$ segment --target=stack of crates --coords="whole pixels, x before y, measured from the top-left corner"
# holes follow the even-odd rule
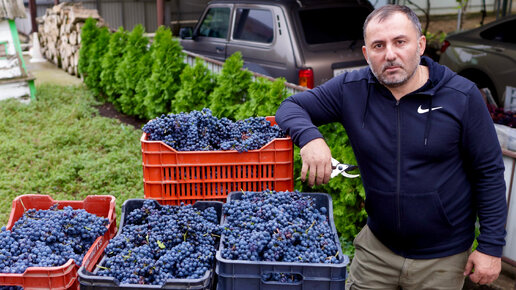
[[[260,191],[268,189],[279,191],[292,191],[294,186],[293,175],[293,144],[290,137],[275,139],[259,149],[240,153],[234,150],[222,151],[177,151],[161,141],[149,141],[145,133],[141,136],[144,192],[146,198],[158,200],[162,204],[170,205],[191,204],[198,200],[213,201],[225,201],[228,194],[233,191]],[[265,117],[272,125],[276,125],[274,117]]]
[[[227,195],[233,191],[259,191],[267,189],[279,191],[293,190],[293,144],[290,137],[274,139],[259,149],[240,153],[234,150],[226,151],[178,151],[161,141],[147,141],[147,134],[143,133],[141,139],[144,193],[145,198],[154,200],[161,205],[177,206],[181,204],[191,204],[200,210],[211,206],[215,207],[220,221],[222,217],[222,202],[226,201]],[[144,285],[122,284],[113,277],[102,277],[96,275],[97,270],[84,267],[79,268],[80,285],[81,289],[100,289],[104,290],[119,289],[200,289],[205,290],[216,289],[215,260],[213,266],[201,279],[170,279],[163,285]],[[122,217],[119,232],[123,230],[126,217],[134,210],[142,207],[144,199],[126,200],[122,208]],[[99,257],[98,266],[102,267],[106,257]],[[272,126],[276,124],[274,117],[266,117]]]

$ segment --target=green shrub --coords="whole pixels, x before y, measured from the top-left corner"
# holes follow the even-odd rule
[[[248,97],[244,103],[240,105],[235,115],[235,119],[245,119],[254,116],[258,116],[259,105],[263,105],[264,99],[266,99],[271,89],[271,82],[267,79],[262,77],[258,77],[249,85],[248,92]]]
[[[262,99],[262,104],[258,108],[258,113],[257,111],[258,116],[273,116],[278,108],[282,101],[290,95],[285,86],[286,79],[281,77],[276,79],[272,82],[271,87],[266,99]]]
[[[140,77],[135,90],[134,103],[132,114],[141,118],[146,118],[147,114],[147,108],[145,104],[145,100],[147,93],[147,81],[152,72],[152,62],[153,64],[152,53],[153,48],[151,45],[150,51],[144,55],[142,57],[137,66],[137,70]]]
[[[208,106],[209,96],[215,87],[216,81],[216,75],[209,70],[205,65],[203,59],[195,59],[195,66],[186,66],[180,76],[180,88],[175,97],[172,107],[172,112],[177,113],[195,110],[199,111]]]
[[[87,77],[87,73],[90,60],[92,59],[91,52],[96,41],[100,29],[96,26],[97,22],[94,18],[88,18],[85,22],[84,26],[82,27],[81,34],[81,47],[79,51],[78,70],[81,75],[85,78]]]
[[[115,73],[124,56],[124,49],[127,45],[128,35],[126,31],[121,26],[117,31],[111,34],[108,46],[108,50],[102,59],[101,64],[102,71],[100,75],[100,84],[104,93],[105,93],[109,102],[116,104],[121,90],[121,87],[115,79]]]
[[[149,42],[147,38],[144,35],[144,29],[142,25],[138,23],[129,34],[126,49],[124,56],[115,73],[116,82],[120,85],[120,96],[118,100],[118,103],[122,112],[129,115],[133,115],[134,113],[135,102],[134,98],[136,91],[136,87],[141,76],[139,74],[138,65],[143,56],[148,52],[147,46]]]
[[[210,108],[214,116],[221,117],[227,117],[234,118],[239,106],[247,100],[247,92],[252,80],[252,73],[247,70],[242,70],[243,66],[243,62],[241,53],[237,51],[226,60],[220,73],[217,77],[217,85],[210,97]]]
[[[153,62],[151,75],[146,82],[146,94],[144,103],[146,108],[146,117],[150,119],[155,117],[161,114],[170,112],[173,100],[180,87],[180,76],[185,66],[184,57],[181,46],[177,40],[172,38],[172,33],[168,27],[160,26],[156,32],[153,44],[152,57]]]
[[[273,116],[282,100],[286,98],[288,94],[284,84],[285,80],[284,78],[277,78],[274,82],[262,77],[258,77],[249,85],[248,94],[248,100],[240,106],[236,114],[236,119],[244,119],[253,116]]]
[[[102,60],[108,49],[110,37],[110,33],[107,27],[103,27],[99,29],[96,40],[93,44],[90,51],[90,57],[88,63],[87,69],[87,73],[85,76],[84,81],[86,84],[92,91],[95,95],[100,96],[103,89],[102,89],[100,76],[102,71],[102,65],[101,67]]]

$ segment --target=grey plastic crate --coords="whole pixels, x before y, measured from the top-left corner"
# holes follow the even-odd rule
[[[232,260],[222,258],[221,253],[223,247],[224,235],[222,235],[220,245],[216,255],[217,262],[216,271],[218,281],[217,286],[217,290],[238,290],[242,289],[249,290],[304,289],[320,289],[339,290],[344,289],[347,272],[346,270],[349,263],[349,258],[342,254],[342,249],[338,237],[333,218],[333,209],[331,196],[325,193],[301,193],[302,195],[313,197],[317,208],[325,207],[328,209],[327,214],[330,226],[334,235],[334,239],[338,247],[340,264],[279,262]],[[261,275],[269,273],[286,273],[290,275],[298,275],[301,281],[293,283],[283,283],[275,281],[265,281]],[[227,196],[227,201],[236,200],[241,199],[242,192],[232,192]],[[225,224],[224,216],[221,224]]]
[[[88,290],[92,289],[103,290],[128,289],[199,289],[208,290],[213,288],[215,277],[213,268],[207,271],[204,276],[198,279],[170,279],[163,285],[148,285],[122,284],[116,279],[112,277],[96,276],[97,266],[93,272],[89,272],[83,266],[78,270],[79,278],[80,290]],[[126,217],[133,210],[141,208],[146,199],[129,199],[124,202],[122,209],[121,223],[117,235],[122,233]],[[209,207],[214,207],[220,222],[222,215],[222,202],[212,201],[197,201],[192,207],[203,210]],[[103,255],[98,265],[102,266],[104,263],[105,257]],[[152,201],[159,205],[158,201],[154,200]]]

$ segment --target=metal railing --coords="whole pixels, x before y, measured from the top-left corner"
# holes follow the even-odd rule
[[[185,62],[191,66],[195,64],[195,59],[202,59],[205,63],[206,67],[211,71],[219,74],[222,69],[224,63],[220,61],[216,60],[197,54],[188,51],[182,50],[186,55]],[[301,86],[287,82],[285,82],[285,86],[289,94],[290,95],[305,91],[308,89],[305,87]],[[259,77],[263,77],[274,82],[275,78],[251,71],[253,76],[253,80]]]

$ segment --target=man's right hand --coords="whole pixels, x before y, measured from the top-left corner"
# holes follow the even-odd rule
[[[328,183],[332,172],[331,157],[331,153],[330,149],[323,138],[317,138],[307,143],[301,148],[300,153],[302,160],[301,179],[304,183],[308,172],[308,185],[312,187],[315,184],[319,185]]]

